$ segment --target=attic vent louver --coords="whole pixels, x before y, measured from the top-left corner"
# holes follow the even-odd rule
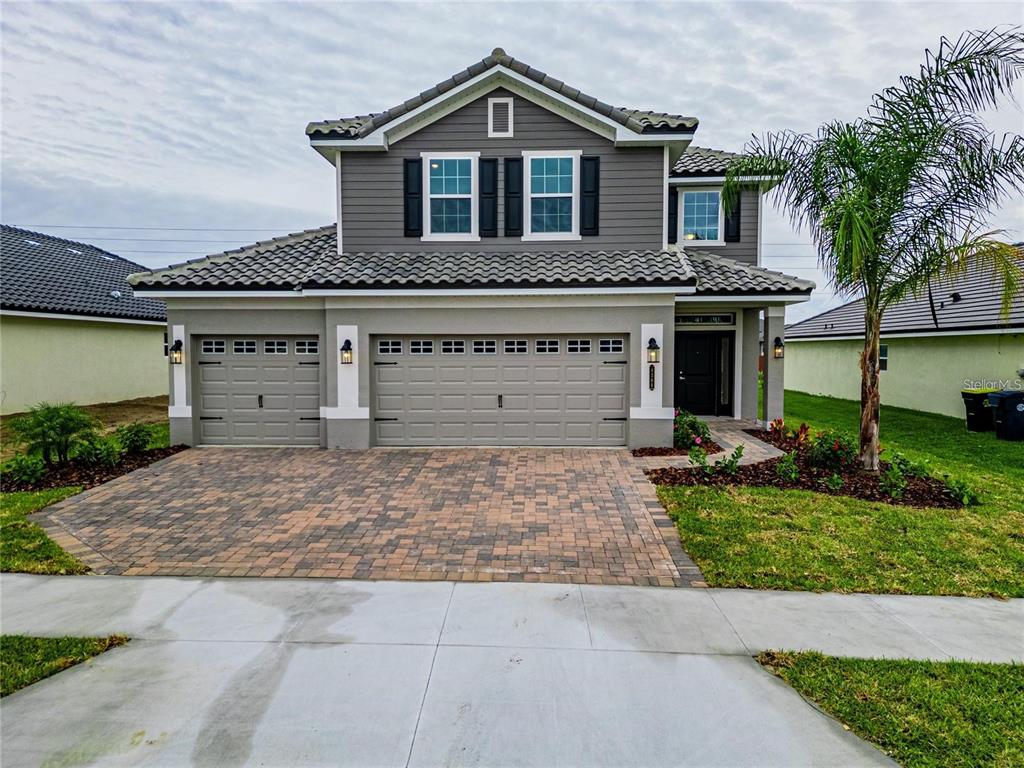
[[[507,138],[513,136],[513,97],[495,97],[488,99],[488,137],[495,138]]]

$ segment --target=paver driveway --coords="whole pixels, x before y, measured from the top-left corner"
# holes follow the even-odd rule
[[[637,461],[626,450],[572,449],[449,449],[342,451],[204,448],[185,452],[47,508],[38,519],[51,535],[98,572],[131,575],[255,576],[484,581],[535,581],[676,586],[703,585],[700,573],[680,547],[675,531]]]

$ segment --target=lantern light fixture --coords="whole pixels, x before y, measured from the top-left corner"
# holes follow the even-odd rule
[[[340,349],[340,360],[341,364],[353,364],[353,349],[351,339],[346,339]]]
[[[655,338],[651,337],[647,346],[647,359],[649,363],[656,363],[660,362],[660,347]]]
[[[181,364],[183,361],[183,343],[181,339],[177,339],[173,343],[169,350],[169,358],[171,364]]]
[[[773,345],[773,355],[774,359],[784,359],[784,351],[785,345],[781,338],[777,336],[774,340]]]

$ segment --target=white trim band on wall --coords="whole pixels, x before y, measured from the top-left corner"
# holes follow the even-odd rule
[[[631,407],[629,414],[630,418],[639,420],[650,419],[661,419],[672,420],[674,417],[674,409],[662,407]]]
[[[369,407],[332,407],[320,406],[320,418],[336,420],[369,420]]]

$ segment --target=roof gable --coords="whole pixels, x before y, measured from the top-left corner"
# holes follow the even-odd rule
[[[397,131],[402,125],[430,122],[498,87],[504,87],[551,109],[556,109],[593,130],[618,138],[680,134],[691,134],[699,124],[696,118],[657,112],[614,107],[582,92],[508,55],[497,47],[489,56],[401,104],[379,113],[310,123],[305,131],[315,147],[329,140],[332,145],[358,144],[386,146],[385,133],[400,135]]]
[[[88,244],[3,225],[0,229],[0,246],[3,274],[0,283],[0,303],[4,310],[13,311],[161,321],[166,319],[165,302],[135,295],[126,277],[144,268],[138,264]]]

